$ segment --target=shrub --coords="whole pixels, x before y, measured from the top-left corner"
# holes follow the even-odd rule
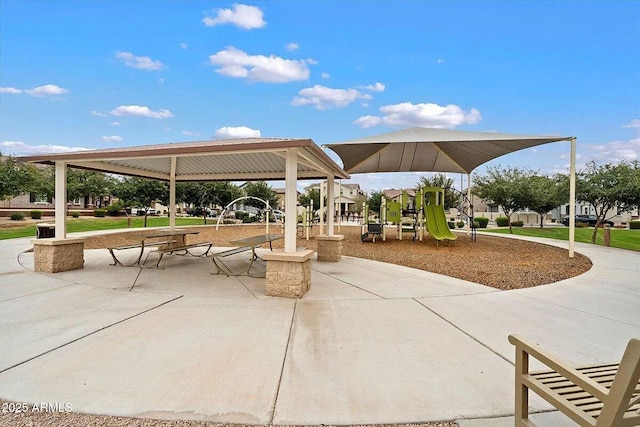
[[[32,219],[41,219],[43,214],[43,211],[39,210],[33,210],[29,212],[31,213],[30,214]]]
[[[107,212],[106,210],[102,209],[95,209],[94,212],[94,216],[97,217],[105,217]]]
[[[500,227],[505,227],[509,225],[509,218],[504,216],[500,216],[502,217],[497,217],[495,221],[496,221],[496,225]]]
[[[80,214],[80,212],[76,211],[72,211],[74,212],[70,212],[71,216],[74,218],[79,218]]]
[[[640,229],[640,220],[633,220],[629,222],[629,228],[632,229]]]
[[[461,220],[456,223],[456,224],[458,228],[463,228],[465,226],[465,222]]]
[[[448,225],[450,229],[454,229],[455,227],[455,222],[453,221],[448,221]]]
[[[475,219],[474,217],[474,222],[477,222],[478,226],[477,228],[487,228],[488,222],[489,222],[489,218],[483,217],[476,217]]]
[[[106,210],[109,216],[118,216],[120,211],[124,208],[124,204],[122,201],[118,201],[114,203],[113,203],[106,208]]]
[[[523,221],[512,221],[511,224],[512,226],[519,227],[523,227],[524,224]]]
[[[578,228],[585,228],[589,227],[589,224],[585,222],[582,222],[578,221],[576,222],[575,223],[575,227]]]
[[[23,214],[19,212],[15,212],[17,213],[13,213],[10,215],[10,219],[15,221],[19,221],[24,219],[24,214]]]
[[[474,220],[471,226],[471,228],[478,229],[476,228],[481,228],[479,222]],[[483,227],[483,228],[487,228],[485,227],[487,226]]]

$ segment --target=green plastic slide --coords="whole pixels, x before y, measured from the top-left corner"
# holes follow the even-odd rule
[[[457,240],[457,235],[451,231],[448,225],[443,206],[439,205],[426,205],[426,223],[429,234],[433,236],[437,240]]]

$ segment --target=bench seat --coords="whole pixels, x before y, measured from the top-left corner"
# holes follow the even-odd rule
[[[111,265],[132,266],[139,265],[144,251],[145,247],[153,247],[161,245],[169,245],[176,242],[173,240],[166,240],[164,241],[152,242],[148,244],[141,243],[137,243],[118,246],[113,246],[107,248],[114,261]],[[126,250],[129,249],[141,249],[138,258],[133,263],[129,264],[125,264],[120,261],[115,255],[114,251]]]
[[[208,255],[213,245],[213,242],[200,242],[196,243],[178,246],[172,246],[168,243],[166,247],[161,247],[153,251],[159,253],[160,255],[155,266],[157,269],[162,259],[165,254],[174,254],[183,256],[188,255],[199,257],[203,257]],[[206,247],[206,249],[203,253],[197,254],[190,252],[190,249],[203,248]],[[176,252],[185,252],[181,254]],[[155,241],[153,244],[156,245]]]
[[[261,247],[261,245],[257,245],[255,246],[242,246],[233,248],[212,254],[212,259],[213,263],[217,270],[214,274],[218,274],[221,272],[227,276],[235,276],[248,273],[256,257],[252,256],[249,266],[245,271],[237,274],[232,272],[219,258],[222,258],[241,253],[248,251],[255,253],[255,249]]]
[[[528,418],[528,390],[533,391],[581,426],[605,427],[622,426],[640,426],[640,339],[630,339],[620,363],[607,363],[574,368],[565,362],[541,350],[536,346],[520,337],[512,335],[508,339],[516,348],[516,378],[515,427],[533,427],[537,426]],[[533,357],[552,369],[529,373],[529,356]]]

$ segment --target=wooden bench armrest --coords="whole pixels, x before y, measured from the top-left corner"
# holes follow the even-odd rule
[[[566,362],[536,347],[530,342],[519,336],[515,335],[509,335],[509,342],[515,346],[517,351],[523,351],[550,368],[562,375],[567,379],[573,382],[587,392],[600,400],[604,400],[608,393],[608,389],[572,367]]]

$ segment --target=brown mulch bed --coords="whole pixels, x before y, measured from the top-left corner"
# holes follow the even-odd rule
[[[592,264],[588,258],[578,253],[573,259],[568,258],[567,250],[551,246],[503,237],[480,235],[474,243],[466,233],[459,233],[457,241],[439,244],[427,235],[423,241],[412,241],[411,234],[405,234],[402,241],[397,240],[396,233],[387,233],[387,240],[361,243],[359,226],[343,226],[338,234],[346,235],[343,244],[343,255],[368,259],[402,265],[466,280],[504,290],[530,287],[555,282],[581,274],[589,270]],[[217,230],[212,226],[194,227],[200,234],[188,237],[188,243],[211,241],[217,246],[233,246],[229,241],[265,232],[265,225],[242,225],[238,226],[222,226]],[[141,233],[147,233],[151,230],[136,229],[135,231],[91,237],[85,243],[86,249],[103,248],[137,242]],[[316,250],[318,227],[313,228],[310,240],[298,239],[297,245]],[[269,233],[280,233],[281,227],[272,227]],[[276,241],[273,246],[280,249],[283,245],[283,241]]]

